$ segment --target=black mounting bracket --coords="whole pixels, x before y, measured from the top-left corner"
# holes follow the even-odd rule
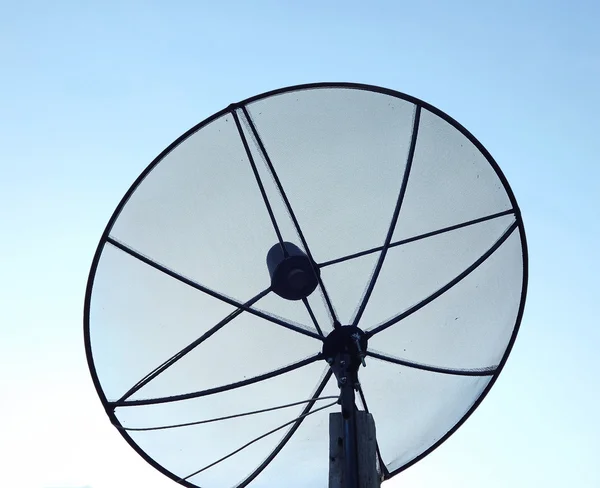
[[[362,330],[354,326],[342,326],[337,326],[325,339],[322,352],[325,359],[330,366],[337,379],[340,390],[340,400],[343,426],[344,460],[345,467],[344,474],[346,488],[358,488],[359,475],[358,470],[358,444],[356,422],[355,390],[359,387],[358,370],[361,365],[365,366],[365,354],[367,350],[367,336]]]
[[[340,326],[335,328],[325,339],[322,351],[323,356],[332,369],[338,380],[340,387],[344,382],[352,380],[356,375],[360,365],[366,366],[364,358],[367,350],[368,341],[367,336],[362,330],[355,326]]]

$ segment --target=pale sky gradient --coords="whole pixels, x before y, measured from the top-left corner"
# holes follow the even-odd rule
[[[530,282],[527,306],[519,338],[503,373],[483,404],[458,432],[431,455],[384,486],[411,488],[599,487],[600,422],[598,418],[600,357],[597,304],[599,296],[600,146],[598,115],[600,108],[600,3],[593,1],[298,2],[292,7],[283,1],[229,2],[94,2],[2,2],[0,17],[0,165],[0,221],[4,230],[0,242],[0,353],[1,485],[10,488],[165,488],[178,486],[140,458],[110,424],[97,397],[85,361],[82,320],[85,285],[96,244],[116,204],[138,174],[170,142],[194,124],[235,101],[281,86],[318,81],[354,81],[384,86],[422,98],[459,120],[488,148],[506,174],[522,209],[530,250]]]

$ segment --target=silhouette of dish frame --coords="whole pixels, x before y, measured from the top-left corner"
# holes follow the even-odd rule
[[[356,341],[343,339],[343,351],[359,371],[360,363],[369,358],[428,372],[462,376],[489,377],[489,382],[473,403],[451,428],[415,457],[395,469],[388,469],[378,449],[378,466],[382,479],[389,479],[424,458],[455,432],[482,402],[504,367],[516,338],[523,315],[528,279],[528,259],[525,232],[520,210],[515,197],[504,175],[491,155],[474,136],[450,116],[422,100],[393,90],[364,84],[324,82],[286,87],[261,94],[231,105],[194,126],[169,145],[140,175],[126,193],[111,217],[101,237],[92,263],[87,285],[84,309],[84,336],[87,361],[96,390],[108,416],[126,440],[148,463],[173,480],[187,487],[199,487],[190,478],[231,456],[259,439],[254,439],[229,455],[191,474],[183,475],[170,471],[149,455],[130,435],[130,431],[159,429],[183,426],[177,425],[135,429],[122,425],[114,411],[120,407],[157,404],[191,399],[239,388],[291,372],[318,361],[326,361],[332,366],[339,342],[327,339],[351,327]],[[246,107],[251,103],[294,92],[320,89],[360,90],[390,96],[415,105],[415,114],[406,168],[389,229],[381,246],[366,249],[322,262],[315,260],[303,231],[258,131]],[[176,148],[212,122],[227,114],[233,117],[255,177],[262,198],[277,237],[272,249],[282,249],[277,259],[285,263],[269,264],[273,281],[272,286],[244,302],[216,291],[158,262],[111,236],[111,231],[128,201],[150,172]],[[90,330],[90,314],[96,275],[105,246],[111,246],[150,267],[203,293],[234,307],[235,311],[213,327],[208,336],[203,335],[157,367],[116,400],[107,398],[96,368]],[[521,249],[522,279],[516,316],[510,337],[500,361],[494,367],[479,369],[448,368],[407,360],[370,350],[367,345],[368,339],[393,326],[432,302],[466,278],[499,249],[506,240],[515,233],[519,235]],[[448,123],[473,144],[493,169],[510,203],[510,208],[407,238],[394,240],[394,232],[408,183],[419,127],[421,110],[426,110]],[[311,357],[257,376],[203,391],[150,399],[131,399],[134,394],[218,330],[245,312],[315,340],[324,347]],[[385,262],[386,253],[392,248],[504,217],[513,215],[514,221],[492,245],[459,274],[410,308],[364,332],[358,326]],[[338,320],[334,304],[328,293],[321,270],[329,266],[379,252],[375,267],[352,322],[344,325]],[[254,137],[274,179],[298,235],[300,248],[284,240],[249,146],[247,133]],[[318,401],[333,398],[320,396],[332,376],[337,376],[339,387],[340,375],[332,367],[319,383],[312,397],[302,402],[305,406],[300,415],[277,429],[289,427],[283,438],[256,469],[236,486],[248,486],[269,465],[294,435],[306,417],[322,409],[313,409]],[[294,323],[252,307],[271,292],[277,293],[284,299],[301,301],[311,318],[315,330],[299,327]],[[319,291],[330,314],[333,330],[326,334],[315,316],[307,297],[316,287]],[[357,379],[356,391],[364,408],[368,412],[366,397]],[[205,422],[219,421],[234,416],[206,420]],[[244,123],[248,132],[241,129]],[[289,407],[285,405],[273,409]]]

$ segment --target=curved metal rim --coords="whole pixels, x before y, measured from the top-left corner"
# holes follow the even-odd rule
[[[142,172],[127,191],[115,209],[101,237],[92,262],[86,288],[84,307],[84,338],[86,357],[91,376],[98,395],[107,414],[114,425],[121,425],[113,411],[102,389],[94,364],[91,345],[89,315],[94,280],[99,261],[111,230],[128,200],[144,179],[170,152],[195,133],[213,121],[229,112],[232,107],[248,105],[254,102],[289,92],[316,89],[348,89],[368,91],[388,95],[418,105],[443,119],[463,134],[482,153],[501,181],[512,205],[519,230],[522,250],[523,274],[520,303],[514,328],[505,352],[491,380],[464,416],[443,436],[425,451],[395,470],[385,474],[384,479],[388,479],[410,467],[428,455],[442,444],[470,417],[490,391],[504,367],[512,350],[521,324],[526,300],[528,280],[528,256],[526,236],[520,209],[513,192],[504,174],[495,160],[487,150],[465,127],[444,112],[418,98],[390,89],[367,84],[348,82],[319,82],[289,86],[265,92],[229,106],[214,114],[191,128],[179,137],[158,155]],[[136,444],[126,431],[119,429],[120,433],[134,450],[153,467],[179,484],[192,488],[197,488],[197,485],[184,481],[158,463]]]

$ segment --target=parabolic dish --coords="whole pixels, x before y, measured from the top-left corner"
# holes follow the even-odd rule
[[[329,462],[328,413],[337,411],[338,384],[321,352],[324,339],[337,324],[357,326],[367,333],[366,366],[359,369],[358,409],[373,413],[377,430],[379,470],[388,479],[422,458],[449,437],[480,403],[500,373],[516,337],[525,301],[527,265],[525,234],[517,202],[497,164],[481,144],[457,122],[425,102],[391,90],[358,84],[322,83],[280,89],[232,105],[189,130],[154,160],[124,196],[103,234],[93,262],[86,295],[84,324],[87,357],[93,380],[110,420],[135,450],[157,469],[184,485],[204,488],[234,486],[302,488],[327,485]],[[288,300],[273,292],[266,257],[270,249],[284,241],[292,243],[307,254],[319,275],[319,286],[306,299]]]

